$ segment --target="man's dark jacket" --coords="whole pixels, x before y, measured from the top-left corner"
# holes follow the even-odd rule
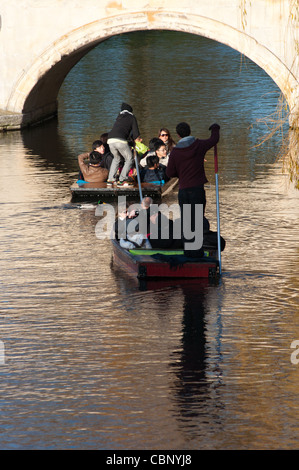
[[[178,142],[177,146],[173,148],[170,154],[168,164],[166,169],[166,173],[169,178],[174,177],[179,177],[179,189],[183,189],[205,185],[204,184],[208,181],[205,174],[204,165],[204,160],[206,152],[219,142],[219,126],[215,124],[216,125],[211,126],[211,135],[209,139],[201,140],[193,137],[185,138]],[[192,144],[184,146],[183,142]]]

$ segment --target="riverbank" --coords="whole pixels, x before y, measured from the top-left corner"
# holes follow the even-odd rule
[[[8,131],[17,130],[21,129],[23,120],[23,114],[18,113],[14,113],[2,110],[0,110],[0,132],[4,132]]]
[[[0,132],[17,131],[30,126],[34,126],[53,118],[57,115],[57,111],[44,112],[26,113],[15,113],[10,111],[0,110]]]

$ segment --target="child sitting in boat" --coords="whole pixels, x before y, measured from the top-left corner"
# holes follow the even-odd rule
[[[147,166],[141,169],[140,174],[140,178],[142,182],[156,184],[163,185],[168,179],[166,175],[166,167],[160,164],[159,157],[156,155],[152,155],[147,157]]]

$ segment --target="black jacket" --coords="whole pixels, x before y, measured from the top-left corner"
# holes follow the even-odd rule
[[[151,182],[160,182],[164,181],[164,183],[170,179],[166,176],[165,168],[166,169],[163,165],[160,165],[159,168],[154,169],[150,169],[146,167],[141,169],[140,172],[140,177],[142,182],[150,183]]]
[[[108,138],[115,138],[127,141],[131,138],[136,139],[140,134],[136,118],[131,112],[125,110],[120,112],[114,124],[112,130],[108,134]]]

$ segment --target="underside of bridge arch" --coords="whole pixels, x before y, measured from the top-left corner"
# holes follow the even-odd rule
[[[61,86],[65,78],[73,67],[91,50],[99,44],[103,40],[101,39],[86,46],[80,48],[67,55],[62,55],[59,61],[54,64],[47,72],[43,74],[30,91],[25,100],[22,111],[23,117],[23,125],[29,125],[36,122],[48,119],[57,114],[58,106],[57,98]]]
[[[135,15],[115,17],[97,21],[91,24],[83,26],[59,39],[24,72],[17,85],[11,94],[8,107],[11,110],[22,115],[21,127],[46,119],[56,114],[57,110],[57,99],[60,87],[68,73],[80,59],[101,42],[115,35],[144,30],[174,30],[203,36],[222,43],[236,50],[256,63],[273,79],[281,90],[291,110],[293,104],[294,89],[298,90],[297,82],[285,65],[268,49],[262,46],[255,40],[244,33],[214,20],[193,15],[185,15],[174,13],[155,14],[147,12],[142,12]]]

